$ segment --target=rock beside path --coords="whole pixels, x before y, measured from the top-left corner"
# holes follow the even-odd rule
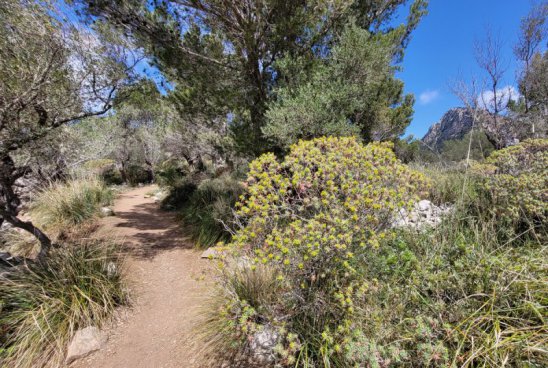
[[[250,347],[251,352],[250,363],[257,366],[270,366],[274,361],[276,356],[275,352],[275,348],[280,339],[280,335],[275,329],[265,326],[263,330],[254,334],[251,340]]]
[[[68,348],[66,359],[66,363],[69,364],[76,360],[87,356],[93,352],[101,349],[106,345],[107,339],[106,335],[97,328],[98,327],[90,326],[76,331],[73,337]]]
[[[113,216],[114,215],[114,211],[111,208],[107,207],[102,207],[100,210],[103,217]]]

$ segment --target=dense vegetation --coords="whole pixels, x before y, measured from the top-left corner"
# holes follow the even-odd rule
[[[80,327],[103,324],[117,307],[127,303],[120,248],[108,238],[94,239],[96,221],[120,189],[152,183],[159,185],[153,194],[164,210],[175,211],[182,230],[200,247],[215,246],[217,286],[205,311],[206,318],[197,335],[202,356],[213,365],[297,367],[412,367],[482,366],[542,367],[548,365],[548,293],[546,261],[548,236],[548,151],[547,30],[548,4],[542,0],[522,21],[514,53],[520,66],[515,83],[521,94],[515,100],[497,95],[503,75],[497,42],[489,35],[475,57],[493,96],[488,102],[474,81],[461,81],[452,87],[471,123],[468,131],[433,148],[412,137],[402,138],[413,117],[414,95],[404,93],[404,83],[398,77],[407,46],[428,9],[427,0],[251,1],[187,0],[56,1],[0,0],[0,53],[0,359],[0,365],[27,367],[61,365],[67,343]],[[417,205],[427,199],[444,210],[437,226],[398,226],[399,216],[416,216]],[[257,348],[258,340],[268,345]]]
[[[508,170],[525,171],[532,177],[545,176],[547,141],[532,141],[498,152],[491,161],[500,164],[499,157],[504,157],[506,166],[485,174],[476,174],[445,190],[458,198],[453,213],[438,227],[420,232],[390,228],[395,210],[429,187],[425,178],[397,162],[389,148],[375,145],[363,146],[351,140],[330,138],[300,143],[293,147],[282,164],[268,154],[251,163],[246,194],[238,206],[238,220],[245,224],[234,236],[226,251],[227,263],[221,270],[222,278],[204,332],[213,360],[241,359],[250,353],[250,345],[261,330],[276,331],[276,347],[269,363],[285,366],[419,366],[476,365],[499,366],[506,362],[518,366],[527,362],[532,366],[544,366],[548,357],[536,348],[546,344],[546,270],[542,262],[546,254],[547,226],[541,217],[546,215],[546,184],[528,186],[526,181],[505,180]],[[520,198],[520,221],[508,221],[513,208]],[[455,199],[439,193],[440,187],[431,193],[434,200]],[[523,157],[535,157],[539,165],[531,167]],[[235,255],[250,260],[244,263],[230,261]],[[537,203],[539,193],[545,198]]]

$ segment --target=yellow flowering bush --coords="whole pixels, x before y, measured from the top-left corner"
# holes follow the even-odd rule
[[[391,236],[390,226],[398,209],[410,206],[418,200],[418,194],[428,186],[426,179],[397,160],[389,143],[373,143],[365,146],[353,137],[338,138],[328,137],[294,144],[282,163],[272,154],[265,154],[251,163],[248,177],[245,183],[246,192],[235,207],[238,229],[227,248],[249,260],[248,267],[252,270],[268,267],[276,270],[275,276],[284,297],[272,299],[279,305],[266,307],[267,315],[253,315],[258,325],[276,325],[285,333],[278,350],[281,365],[304,365],[303,356],[310,363],[328,360],[335,363],[343,358],[351,340],[354,317],[358,309],[356,304],[376,282],[363,277],[362,266],[364,257],[384,238]],[[238,309],[231,300],[223,313],[237,312],[248,301],[242,300]],[[246,330],[257,330],[247,328],[250,320],[246,318]],[[238,316],[232,316],[232,321],[238,321]],[[255,305],[254,313],[260,309]]]
[[[494,174],[486,176],[485,187],[490,193],[494,211],[502,218],[514,222],[544,223],[548,216],[548,139],[536,139],[534,140],[527,140],[517,145],[494,152],[487,160],[486,164],[494,168]]]

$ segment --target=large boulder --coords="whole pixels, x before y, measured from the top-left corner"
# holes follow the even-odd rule
[[[93,352],[101,349],[106,345],[107,339],[106,335],[97,328],[98,327],[90,326],[76,331],[69,345],[66,358],[66,363],[69,364],[76,360],[87,356]]]

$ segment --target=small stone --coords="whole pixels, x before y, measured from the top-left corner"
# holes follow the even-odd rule
[[[117,270],[117,265],[113,262],[112,261],[107,264],[107,275],[108,277],[112,277],[116,274]]]
[[[428,200],[422,200],[418,202],[417,205],[418,210],[425,212],[430,210],[432,206],[432,203]]]
[[[102,207],[100,210],[103,217],[113,216],[114,215],[114,211],[111,208],[107,207]]]
[[[69,364],[76,360],[87,356],[93,352],[102,349],[106,345],[107,337],[96,327],[90,326],[83,329],[76,331],[69,345],[66,358],[66,363]]]

